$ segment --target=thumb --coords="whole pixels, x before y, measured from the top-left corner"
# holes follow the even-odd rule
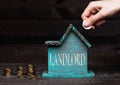
[[[93,25],[100,20],[104,18],[103,13],[102,15],[101,11],[100,11],[94,15],[91,16],[87,19],[86,20],[85,26],[88,27]]]

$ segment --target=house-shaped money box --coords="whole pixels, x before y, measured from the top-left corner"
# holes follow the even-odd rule
[[[88,71],[87,60],[88,56],[87,52],[87,48],[90,48],[91,46],[91,45],[77,29],[71,24],[70,24],[66,31],[63,35],[61,39],[58,41],[46,41],[45,44],[48,45],[48,70],[47,72],[43,72],[42,77],[53,78],[81,78],[90,77],[94,76],[94,73],[92,71]]]

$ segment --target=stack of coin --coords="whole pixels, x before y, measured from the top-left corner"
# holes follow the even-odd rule
[[[18,66],[17,69],[17,77],[19,78],[23,78],[24,76],[24,70],[22,66]]]
[[[31,80],[36,80],[35,71],[34,66],[32,64],[28,64],[27,67],[27,74],[28,78],[33,79]]]
[[[11,75],[12,77],[13,72],[11,68],[5,68],[5,71],[4,76],[10,77]]]

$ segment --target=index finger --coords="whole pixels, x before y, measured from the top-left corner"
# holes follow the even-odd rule
[[[81,18],[84,20],[88,19],[89,17],[98,11],[95,7],[92,2],[87,6],[87,7],[82,14]]]

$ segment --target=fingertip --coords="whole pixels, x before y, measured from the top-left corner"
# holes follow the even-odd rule
[[[87,20],[84,24],[85,27],[89,27],[90,25],[90,24]]]
[[[84,22],[84,26],[87,27],[92,26],[91,22],[88,18],[87,20],[82,21]]]
[[[94,27],[96,26],[89,26],[89,22],[85,21],[83,21],[83,25],[82,23],[83,28],[87,30],[92,29],[96,28]]]

